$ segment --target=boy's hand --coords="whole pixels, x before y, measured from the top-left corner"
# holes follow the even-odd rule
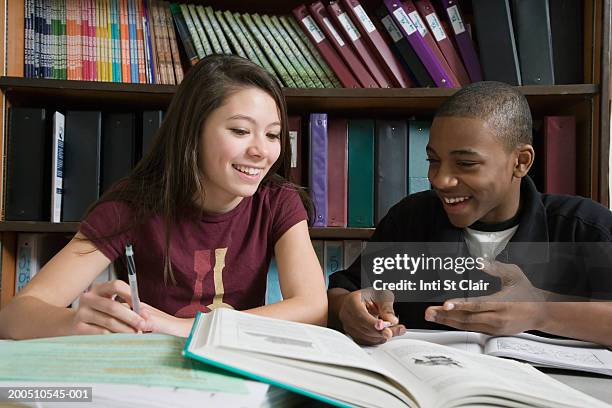
[[[489,274],[500,278],[502,283],[502,289],[493,295],[463,299],[455,299],[447,300],[443,306],[431,306],[425,312],[425,319],[430,321],[464,330],[481,332],[493,335],[510,335],[533,329],[538,329],[544,319],[542,303],[545,299],[545,292],[532,286],[530,282],[518,266],[496,262],[486,266],[483,270]]]
[[[383,343],[395,336],[403,334],[406,330],[403,325],[398,325],[399,321],[393,310],[393,295],[389,292],[391,296],[384,299],[374,296],[373,289],[369,288],[349,293],[345,296],[339,311],[339,319],[342,324],[344,332],[352,337],[357,343],[365,345],[373,345]],[[387,326],[384,322],[388,322]]]

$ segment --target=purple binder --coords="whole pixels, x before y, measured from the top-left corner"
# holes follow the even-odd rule
[[[408,13],[404,6],[399,2],[395,0],[384,0],[385,5],[394,19],[398,24],[403,33],[406,37],[417,55],[431,76],[434,82],[438,87],[453,88],[460,87],[460,84],[456,83],[447,74],[436,57],[433,52],[425,42],[418,30],[409,18]]]
[[[482,81],[483,77],[478,55],[476,53],[472,39],[463,22],[464,21],[462,15],[458,2],[455,0],[441,0],[443,6],[447,14],[453,30],[457,46],[471,81],[476,82]]]
[[[311,113],[309,127],[310,138],[309,176],[310,192],[315,211],[314,227],[327,227],[327,121],[327,114],[323,113]]]

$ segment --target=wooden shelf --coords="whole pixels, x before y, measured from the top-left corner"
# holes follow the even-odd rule
[[[178,87],[169,85],[138,84],[102,82],[58,80],[15,77],[0,77],[0,87],[13,105],[57,105],[66,108],[83,108],[106,106],[118,109],[132,109],[137,105],[139,109],[166,108]],[[312,110],[332,112],[344,111],[362,115],[365,110],[371,115],[383,112],[387,114],[432,114],[441,103],[457,89],[431,88],[350,89],[342,88],[323,89],[311,88],[307,89],[285,88],[284,91],[290,110]],[[517,88],[527,96],[533,111],[552,112],[558,110],[560,105],[569,107],[590,100],[601,91],[599,86],[592,84],[541,86],[523,86]]]
[[[0,223],[0,232],[26,232],[49,233],[75,233],[78,229],[80,223],[76,222],[65,222],[59,223],[24,221],[5,221]],[[373,228],[309,228],[311,239],[347,239],[366,240],[370,238],[374,230]]]

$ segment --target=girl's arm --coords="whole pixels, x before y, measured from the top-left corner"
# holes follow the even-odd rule
[[[12,299],[0,312],[0,338],[9,338],[18,339],[78,334],[92,334],[114,332],[134,332],[145,322],[141,317],[114,299],[117,295],[129,301],[130,297],[129,285],[120,281],[114,281],[95,286],[89,293],[83,293],[99,274],[110,264],[110,260],[88,241],[80,239],[85,237],[78,232],[73,239],[54,257],[50,260],[25,288]],[[79,309],[66,308],[70,303],[80,295]]]
[[[275,245],[275,254],[279,275],[280,285],[284,301],[252,309],[246,311],[254,314],[288,320],[321,325],[325,325],[327,320],[327,299],[323,274],[311,242],[306,221],[301,221],[285,232]]]

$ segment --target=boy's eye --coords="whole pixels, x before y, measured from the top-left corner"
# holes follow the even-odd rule
[[[249,133],[249,131],[245,129],[239,128],[231,128],[230,130],[234,133],[238,135],[245,135]]]
[[[474,166],[478,164],[477,162],[465,161],[461,161],[457,163],[457,164],[462,167],[470,167]]]

